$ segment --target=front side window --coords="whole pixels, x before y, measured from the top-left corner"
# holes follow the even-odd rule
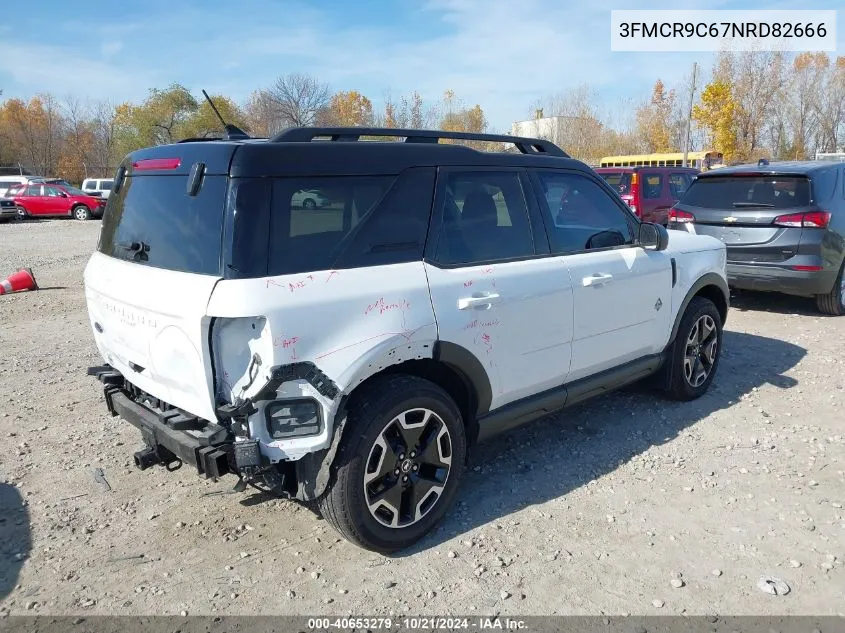
[[[537,176],[547,205],[545,210],[553,254],[563,254],[632,244],[634,240],[632,225],[624,210],[618,205],[609,193],[589,178],[580,174],[565,172],[538,171]]]
[[[442,218],[435,260],[439,263],[447,265],[457,265],[517,259],[534,255],[535,249],[524,193],[518,173],[510,171],[454,171],[446,174],[443,199]]]

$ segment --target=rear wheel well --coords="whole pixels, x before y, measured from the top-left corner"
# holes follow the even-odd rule
[[[465,426],[467,430],[467,444],[473,444],[477,439],[477,426],[476,415],[478,403],[476,391],[468,377],[459,369],[449,364],[431,359],[414,359],[390,366],[379,372],[369,377],[354,389],[350,397],[354,397],[356,392],[364,385],[378,377],[389,374],[403,374],[416,376],[430,381],[436,384],[449,394],[459,408]]]

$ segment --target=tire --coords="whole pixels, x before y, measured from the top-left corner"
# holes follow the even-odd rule
[[[92,214],[89,208],[85,205],[80,204],[74,207],[71,212],[74,218],[80,221],[85,221],[91,219]]]
[[[353,396],[347,411],[347,420],[329,488],[318,500],[318,507],[324,519],[349,541],[363,548],[385,554],[403,549],[417,542],[437,525],[453,502],[465,465],[467,447],[465,427],[458,407],[445,391],[430,381],[407,375],[391,375],[375,380]],[[411,449],[426,446],[417,456]],[[412,517],[408,511],[412,505],[415,511]]]
[[[25,208],[21,206],[16,207],[17,214],[16,219],[19,221],[25,220],[30,217],[29,213]]]
[[[828,294],[816,296],[818,310],[823,313],[828,315],[837,316],[845,315],[845,260],[835,281],[832,289]]]
[[[687,401],[698,398],[707,391],[717,371],[722,347],[723,329],[720,313],[714,303],[708,299],[699,296],[692,298],[681,320],[675,341],[670,349],[670,356],[666,362],[670,363],[667,395],[674,400]]]
[[[311,210],[315,209],[317,205],[315,200],[311,198],[306,198],[303,202],[303,208],[306,209]]]

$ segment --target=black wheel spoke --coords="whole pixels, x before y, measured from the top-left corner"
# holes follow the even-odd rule
[[[413,410],[404,413],[398,418],[405,450],[406,454],[418,450],[420,441],[433,414],[429,411],[425,410]]]
[[[403,496],[402,516],[403,520],[416,521],[425,513],[426,507],[434,497],[429,501],[428,497],[432,490],[436,489],[438,493],[442,490],[442,486],[439,482],[413,475],[412,475],[410,484],[405,490]]]
[[[384,517],[387,510],[388,522],[394,526],[398,526],[402,520],[401,513],[403,494],[403,487],[395,480],[391,480],[376,493],[368,496],[368,504],[371,512],[375,513],[378,512]]]

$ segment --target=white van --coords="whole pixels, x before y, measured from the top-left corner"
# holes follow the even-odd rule
[[[82,190],[91,195],[107,199],[113,187],[114,180],[112,178],[102,179],[96,179],[86,178],[82,184]]]
[[[5,197],[7,190],[14,185],[25,184],[34,178],[34,176],[18,175],[0,175],[0,197]]]

